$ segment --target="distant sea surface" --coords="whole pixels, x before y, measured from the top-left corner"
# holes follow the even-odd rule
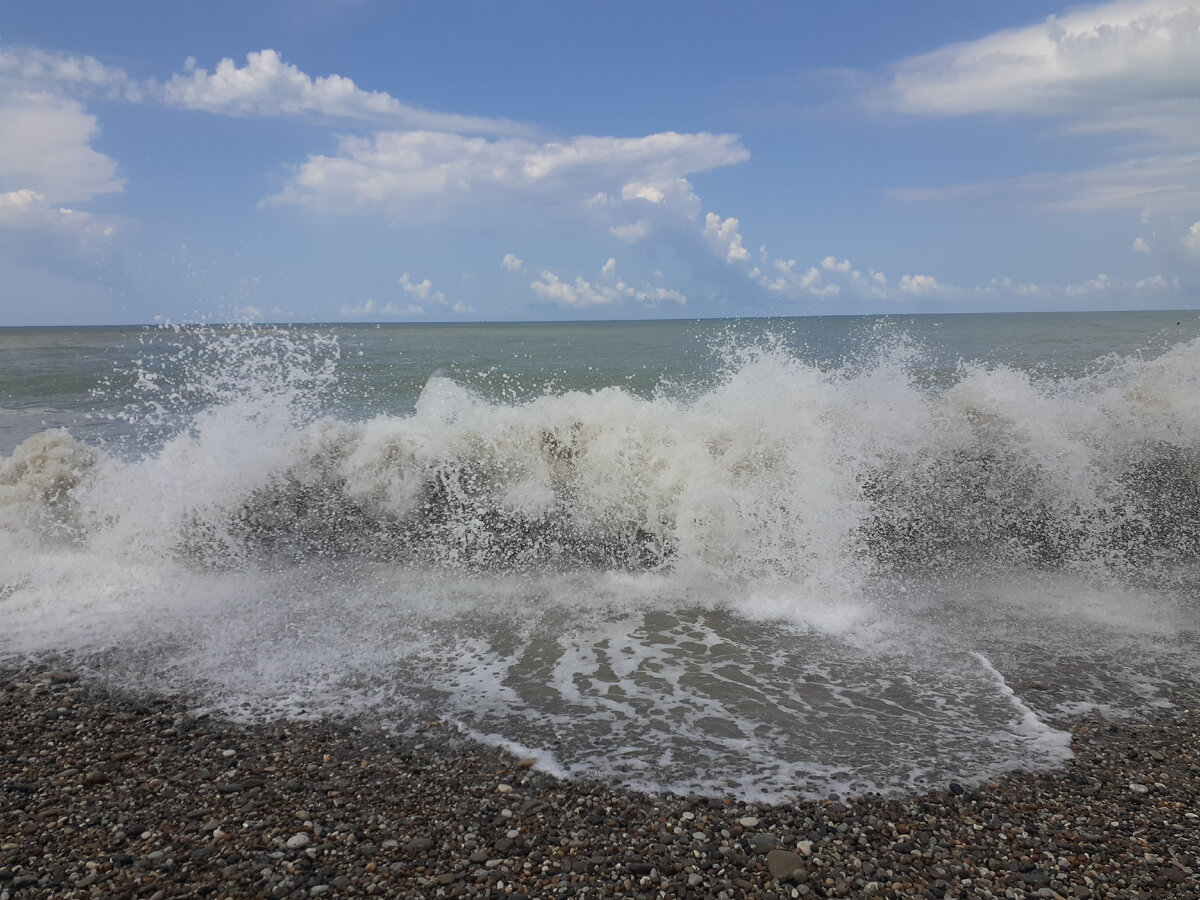
[[[1200,693],[1200,318],[1192,311],[583,323],[0,329],[0,663],[52,656],[116,687],[188,693],[197,704],[238,718],[359,715],[400,731],[437,716],[480,740],[507,745],[563,776],[604,777],[645,789],[726,793],[754,799],[903,790],[1059,765],[1071,753],[1063,722],[1086,711],[1137,718]]]

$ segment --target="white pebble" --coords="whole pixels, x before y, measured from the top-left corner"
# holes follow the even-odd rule
[[[754,828],[759,824],[759,820],[755,817],[751,816],[745,816],[738,820],[740,825],[745,828]]]
[[[306,847],[310,843],[310,839],[308,835],[304,833],[297,833],[287,840],[286,845],[289,849],[298,849]]]
[[[226,749],[222,751],[222,756],[226,758],[233,758],[236,754],[236,750],[232,749]]]
[[[497,787],[498,792],[503,793],[512,793],[514,789],[510,785],[501,783]]]

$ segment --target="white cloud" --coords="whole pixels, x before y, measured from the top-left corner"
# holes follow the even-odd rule
[[[514,254],[510,252],[504,256],[501,262],[501,267],[508,271],[520,271],[523,267],[523,261]]]
[[[760,286],[775,294],[789,294],[793,296],[804,294],[815,296],[835,296],[841,289],[836,285],[823,285],[821,272],[814,266],[801,273],[796,272],[797,260],[790,260],[775,260],[773,266],[778,275],[772,279],[763,274],[757,267],[749,273],[751,280],[758,282]]]
[[[1184,248],[1192,253],[1200,255],[1200,221],[1198,221],[1191,226],[1181,242]]]
[[[889,88],[889,100],[902,112],[938,115],[990,113],[1080,114],[1081,110],[1156,100],[1194,99],[1200,91],[1200,10],[1194,0],[1117,0],[1052,16],[1037,25],[998,32],[974,41],[950,45],[900,62]]]
[[[255,323],[263,321],[268,313],[260,307],[251,304],[243,307],[236,307],[233,311],[233,320],[240,323]]]
[[[1063,291],[1069,296],[1077,296],[1111,291],[1115,286],[1114,282],[1105,274],[1100,274],[1086,282],[1067,285]]]
[[[462,315],[474,313],[474,307],[466,302],[459,300],[453,305],[452,310],[454,313]]]
[[[827,300],[835,298],[857,301],[884,301],[904,298],[922,282],[911,282],[909,290],[899,294],[889,289],[887,276],[870,267],[865,273],[855,268],[848,259],[839,259],[835,256],[825,256],[815,265],[801,267],[796,259],[771,259],[764,246],[759,252],[763,264],[774,270],[774,275],[757,266],[747,273],[750,280],[771,294],[790,300]],[[929,276],[916,276],[919,280]]]
[[[1083,282],[1052,285],[1016,282],[1010,278],[993,279],[986,287],[969,290],[943,287],[943,292],[964,298],[973,293],[1036,300],[1039,306],[1027,308],[1058,308],[1064,305],[1085,308],[1099,301],[1103,306],[1114,302],[1124,305],[1133,294],[1160,294],[1180,291],[1181,283],[1179,278],[1169,279],[1161,274],[1141,278],[1135,281],[1118,281],[1105,274],[1100,274]],[[1155,302],[1161,302],[1161,298],[1156,298]]]
[[[618,239],[628,243],[636,243],[646,238],[650,232],[649,222],[645,219],[640,219],[633,223],[613,226],[608,230]]]
[[[341,305],[339,310],[342,317],[361,317],[366,318],[376,315],[380,312],[379,307],[375,300],[372,298],[359,305]]]
[[[1026,198],[1031,202],[1053,209],[1084,211],[1111,209],[1166,212],[1200,206],[1200,153],[1149,156],[1127,160],[1083,171],[1041,173],[996,181],[961,184],[935,188],[897,189],[887,192],[891,199],[901,201],[949,201],[970,200],[981,197],[1010,198]]]
[[[683,176],[742,161],[749,156],[733,135],[663,133],[631,138],[582,136],[560,141],[537,142],[517,138],[488,139],[451,133],[421,130],[380,132],[369,137],[340,136],[336,156],[315,155],[299,166],[281,192],[263,202],[270,204],[301,204],[333,212],[379,207],[394,215],[402,216],[479,199],[508,200],[514,197],[535,197],[545,203],[573,205],[580,208],[607,206],[595,202],[597,195],[622,196],[625,188],[634,185],[632,200],[648,200],[646,185],[655,185],[657,203],[690,189]]]
[[[1178,279],[1174,282],[1169,282],[1161,273],[1147,278],[1139,279],[1133,286],[1134,291],[1159,291],[1168,290],[1173,287],[1178,288]]]
[[[76,57],[31,49],[0,49],[0,228],[41,236],[36,244],[21,245],[25,263],[35,256],[48,270],[76,265],[80,251],[94,263],[94,252],[105,249],[125,221],[117,217],[95,214],[65,205],[86,203],[98,195],[121,192],[125,186],[114,160],[92,147],[99,132],[97,120],[73,94],[118,99],[140,99],[138,88],[122,71],[105,66],[91,57]]]
[[[615,302],[615,295],[604,296],[596,291],[593,286],[580,276],[576,277],[574,284],[562,281],[558,275],[546,269],[537,281],[532,282],[530,286],[534,293],[544,300],[562,306],[580,309]]]
[[[189,59],[186,74],[176,74],[160,89],[163,102],[176,107],[242,117],[314,116],[365,121],[409,129],[448,131],[479,134],[529,134],[533,129],[507,120],[433,112],[403,103],[385,92],[361,90],[351,79],[335,74],[313,78],[294,65],[284,62],[276,49],[247,53],[245,65],[240,67],[230,58],[222,59],[212,71],[194,67],[194,59]]]
[[[727,263],[750,261],[750,253],[743,245],[743,240],[739,230],[739,219],[731,217],[723,219],[715,213],[710,212],[706,214],[703,234],[709,245],[718,256],[724,258]]]
[[[900,278],[899,287],[903,293],[920,295],[929,294],[942,290],[943,286],[932,276],[920,274],[916,275],[905,274]]]
[[[424,316],[426,311],[422,306],[412,304],[402,307],[392,301],[382,305],[371,297],[362,303],[355,305],[341,305],[339,309],[340,315],[347,318],[370,319],[382,316],[391,317],[404,317],[408,318]]]
[[[1148,254],[1152,252],[1152,249],[1148,242],[1140,236],[1135,238],[1132,244],[1132,248],[1136,253]]]
[[[1200,206],[1200,13],[1197,0],[1116,0],[1078,8],[1031,26],[997,32],[974,41],[950,45],[900,62],[883,97],[885,104],[901,112],[926,115],[1017,114],[1063,117],[1066,132],[1077,134],[1112,132],[1145,137],[1139,144],[1129,143],[1121,151],[1129,158],[1085,171],[1046,173],[982,184],[968,184],[930,190],[900,190],[891,195],[903,199],[944,199],[985,194],[1027,196],[1040,205],[1069,210],[1130,209],[1177,213]]]
[[[568,308],[583,309],[605,306],[619,305],[631,300],[639,304],[652,307],[668,303],[685,304],[688,298],[678,291],[649,285],[637,289],[617,276],[615,258],[609,258],[601,269],[594,283],[577,275],[573,282],[562,281],[556,273],[544,270],[538,280],[531,283],[531,288],[538,297],[548,302]]]
[[[31,48],[23,49],[0,49],[0,88],[29,93],[45,92],[54,94],[75,93],[87,96],[98,95],[108,99],[122,99],[136,102],[145,98],[145,89],[121,70],[104,65],[91,56],[76,56]]]
[[[52,203],[86,201],[99,194],[123,191],[123,180],[118,177],[116,164],[111,158],[94,150],[90,144],[97,132],[96,118],[86,112],[78,101],[42,94],[0,95],[0,189],[29,189],[43,195]]]
[[[75,237],[87,244],[111,238],[118,231],[118,220],[112,217],[99,217],[86,212],[49,204],[45,195],[26,188],[15,191],[0,194],[0,226],[11,228],[47,232]]]
[[[404,291],[422,302],[432,301],[440,305],[445,305],[445,296],[443,292],[433,288],[431,281],[427,278],[417,284],[412,281],[409,273],[405,272],[398,281]]]

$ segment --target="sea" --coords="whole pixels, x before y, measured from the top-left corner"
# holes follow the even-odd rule
[[[1200,700],[1200,320],[1193,311],[502,324],[260,325],[0,329],[0,666],[51,662],[118,690],[186,697],[195,711],[245,720],[339,718],[415,736],[434,720],[469,738],[506,747],[564,778],[601,778],[644,791],[729,795],[756,801],[907,792],[1062,766],[1071,754],[1067,724],[1085,715],[1141,720]]]

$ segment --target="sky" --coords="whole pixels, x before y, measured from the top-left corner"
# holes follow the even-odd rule
[[[0,326],[122,324],[162,321],[481,321],[1200,307],[1200,0],[1124,0],[1076,7],[1029,0],[792,2],[445,0],[277,0],[193,3],[6,0],[0,18]]]

